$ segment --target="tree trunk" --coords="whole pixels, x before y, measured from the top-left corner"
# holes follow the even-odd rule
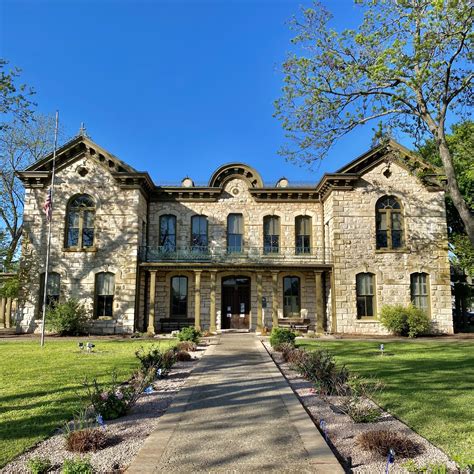
[[[447,190],[464,224],[468,236],[473,246],[474,246],[474,218],[461,193],[458,186],[452,161],[451,153],[448,147],[445,137],[439,137],[438,140],[439,153],[442,161],[447,180]]]

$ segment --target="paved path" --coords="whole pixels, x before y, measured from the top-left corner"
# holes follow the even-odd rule
[[[342,473],[341,467],[256,336],[251,334],[226,334],[218,338],[215,345],[210,347],[166,414],[162,417],[158,429],[146,441],[127,473],[178,472],[244,472],[271,471],[275,472]]]

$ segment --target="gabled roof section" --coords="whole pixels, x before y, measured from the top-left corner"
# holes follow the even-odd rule
[[[335,172],[338,173],[357,173],[362,174],[377,164],[381,161],[397,161],[401,164],[409,167],[412,171],[416,170],[425,173],[430,173],[437,176],[442,176],[441,170],[422,160],[411,151],[394,140],[390,139],[389,140],[372,148]]]
[[[103,148],[98,145],[89,138],[83,135],[78,135],[71,140],[60,147],[56,153],[56,170],[61,170],[86,157],[93,160],[110,173],[118,183],[121,188],[125,189],[129,188],[139,189],[146,195],[155,187],[148,173],[139,172]],[[44,158],[37,161],[31,165],[25,170],[17,173],[26,187],[44,187],[50,181],[51,177],[53,157],[53,153],[50,153]]]
[[[89,138],[83,135],[78,135],[60,147],[56,152],[56,168],[60,169],[83,157],[86,153],[112,172],[125,172],[132,173],[137,172],[136,170],[109,152],[98,145]],[[51,171],[52,167],[53,154],[52,152],[45,157],[37,161],[28,167],[25,172]]]

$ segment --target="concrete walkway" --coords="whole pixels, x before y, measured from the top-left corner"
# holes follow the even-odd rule
[[[251,334],[228,334],[218,337],[215,345],[211,346],[165,415],[161,419],[158,430],[148,437],[127,473],[178,472],[254,472],[261,471],[310,473],[343,473],[342,469],[334,456],[256,336]]]

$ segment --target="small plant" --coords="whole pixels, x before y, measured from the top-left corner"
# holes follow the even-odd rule
[[[46,329],[56,332],[61,336],[75,336],[85,334],[87,333],[87,325],[89,321],[85,307],[75,299],[70,299],[66,301],[58,303],[48,308],[46,312]]]
[[[416,337],[420,335],[428,333],[431,327],[431,323],[428,315],[420,309],[412,305],[406,307],[401,305],[386,305],[382,307],[380,317],[381,322],[388,330],[397,335],[403,336]]]
[[[294,344],[295,339],[296,335],[290,330],[285,328],[273,328],[270,337],[270,345],[277,351],[279,346],[284,343]]]
[[[201,336],[201,332],[199,331],[194,327],[190,326],[191,327],[186,327],[182,328],[180,332],[178,333],[178,337],[179,341],[190,341],[196,343],[194,344],[198,344]]]
[[[184,351],[191,352],[196,351],[197,348],[196,343],[195,343],[191,341],[181,341],[183,342],[179,342],[176,347],[177,347],[178,351]]]
[[[343,395],[347,393],[348,389],[347,383],[349,378],[348,370],[344,366],[338,367],[332,355],[327,351],[316,351],[308,352],[291,365],[304,377],[313,383],[318,391],[324,395]]]
[[[290,343],[282,343],[278,345],[277,351],[282,353],[282,357],[285,362],[288,362],[289,355],[295,350],[296,350],[294,344]]]
[[[68,459],[64,460],[62,469],[61,474],[93,474],[94,472],[91,462],[88,458],[80,459],[82,458],[77,458],[73,459]]]
[[[370,423],[377,422],[380,418],[382,412],[379,408],[372,405],[369,400],[373,399],[376,394],[383,390],[383,384],[379,381],[375,379],[367,379],[357,376],[353,376],[349,378],[348,385],[350,394],[343,406],[343,411],[352,418],[353,421],[357,423]]]
[[[161,367],[163,358],[163,353],[158,346],[152,345],[146,348],[140,347],[135,353],[135,355],[139,360],[143,369],[147,370],[151,368],[157,368]]]
[[[97,428],[85,429],[71,432],[66,438],[66,449],[73,452],[80,452],[80,453],[92,451],[97,451],[105,447],[107,439],[104,430]]]
[[[63,430],[65,434],[66,442],[66,447],[69,451],[78,452],[96,451],[105,447],[106,443],[106,435],[104,430],[98,428],[97,420],[87,415],[87,410],[81,410],[74,418],[72,422],[65,425]]]
[[[450,471],[445,464],[439,463],[431,463],[426,465],[418,466],[414,460],[409,460],[401,465],[401,467],[405,468],[409,473],[424,474],[424,473],[429,474],[446,474]]]
[[[192,359],[191,355],[186,351],[178,351],[176,354],[176,360],[181,361],[191,361]]]
[[[133,373],[128,385],[121,386],[117,382],[116,372],[112,372],[112,379],[110,384],[106,385],[100,385],[95,378],[90,382],[86,379],[83,383],[86,393],[86,397],[88,401],[92,406],[96,415],[101,415],[104,420],[111,420],[125,415],[135,404],[145,388],[153,381],[156,375],[156,369],[153,367],[146,370],[138,370]]]
[[[52,468],[52,464],[49,458],[39,457],[32,457],[27,462],[27,467],[30,473],[31,474],[46,474]]]
[[[390,448],[393,449],[398,456],[407,458],[416,456],[422,452],[421,446],[405,436],[392,431],[384,430],[373,430],[362,433],[355,439],[358,446],[367,451],[373,452],[383,458],[385,458]]]

